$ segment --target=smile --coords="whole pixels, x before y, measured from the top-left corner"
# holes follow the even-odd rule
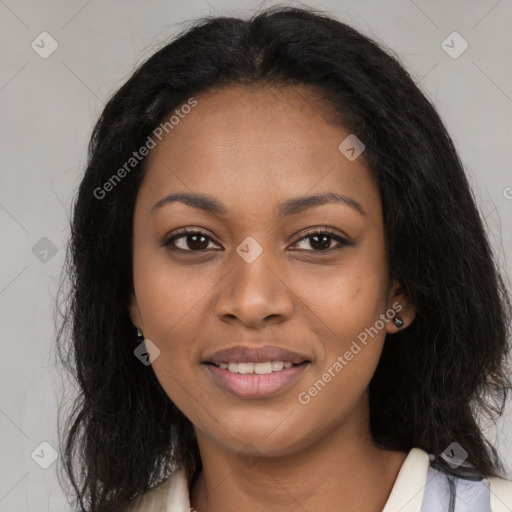
[[[308,361],[296,364],[286,361],[268,361],[256,363],[249,362],[245,363],[204,363],[214,383],[222,389],[238,397],[246,399],[260,399],[273,396],[287,389],[301,377],[303,372],[312,364]]]
[[[222,369],[226,369],[232,373],[247,374],[257,374],[261,375],[265,374],[269,374],[273,372],[280,371],[284,368],[290,368],[295,365],[289,361],[268,361],[264,362],[245,362],[230,362],[228,363],[222,362],[216,365]]]

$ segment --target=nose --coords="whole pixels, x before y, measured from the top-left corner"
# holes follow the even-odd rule
[[[221,282],[215,307],[217,316],[221,321],[231,323],[239,323],[253,329],[259,329],[271,324],[280,323],[290,318],[293,313],[293,293],[289,286],[283,273],[267,254],[265,250],[256,260],[249,263],[235,253],[233,257],[233,268],[227,274]]]

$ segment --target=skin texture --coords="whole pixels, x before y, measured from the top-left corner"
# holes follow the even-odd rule
[[[395,302],[401,305],[400,315],[407,327],[415,315],[398,282],[388,279],[381,197],[362,156],[351,162],[337,148],[350,132],[330,123],[327,108],[308,88],[295,86],[280,89],[231,86],[197,95],[197,106],[174,127],[150,153],[147,171],[137,198],[134,221],[134,290],[129,308],[132,321],[161,351],[152,368],[167,394],[194,425],[204,468],[191,490],[191,505],[200,512],[238,511],[242,502],[252,511],[341,510],[345,512],[379,511],[384,506],[406,454],[379,449],[372,440],[369,427],[368,386],[378,362],[386,334],[396,332],[396,326],[390,320],[306,406],[296,397],[313,385],[350,347],[359,334],[378,320]],[[216,386],[202,360],[213,351],[241,344],[256,346],[271,344],[306,354],[311,362],[297,382],[273,396],[261,399],[242,399]],[[343,203],[326,204],[280,218],[276,206],[286,199],[333,191],[357,201],[365,213]],[[227,214],[211,214],[176,201],[150,212],[154,204],[175,191],[209,194],[227,207]],[[351,243],[341,246],[334,238],[326,239],[327,250],[319,250],[305,229],[327,228]],[[181,227],[197,227],[209,237],[203,245],[185,236],[173,242],[181,251],[163,243]],[[264,250],[252,264],[241,258],[235,248],[250,235]]]

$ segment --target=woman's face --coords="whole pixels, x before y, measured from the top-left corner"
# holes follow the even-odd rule
[[[327,112],[309,88],[292,87],[283,89],[229,87],[196,96],[197,106],[181,110],[180,119],[149,154],[146,173],[137,198],[134,221],[134,288],[130,308],[131,320],[160,351],[152,367],[165,392],[194,425],[197,433],[216,445],[232,451],[278,455],[302,449],[343,426],[362,435],[368,431],[368,386],[378,362],[386,334],[398,330],[391,320],[398,309],[407,326],[413,314],[397,283],[388,279],[381,203],[377,186],[371,178],[362,155],[356,158],[359,148],[349,141],[338,147],[351,133],[327,122]],[[183,194],[182,200],[171,200],[171,194]],[[234,348],[233,353],[214,353]]]

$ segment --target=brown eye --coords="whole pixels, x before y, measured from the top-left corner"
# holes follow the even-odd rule
[[[347,241],[339,235],[333,232],[326,230],[316,230],[308,233],[293,244],[296,245],[304,241],[309,239],[309,245],[311,249],[306,248],[306,250],[311,250],[314,252],[326,252],[332,249],[331,245],[333,241],[338,242],[339,246],[333,249],[335,250],[345,245],[349,245]]]
[[[212,239],[205,233],[199,230],[184,229],[180,233],[176,234],[169,238],[164,243],[164,245],[170,248],[186,252],[199,252],[207,250]]]

